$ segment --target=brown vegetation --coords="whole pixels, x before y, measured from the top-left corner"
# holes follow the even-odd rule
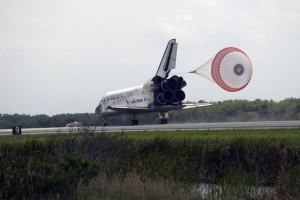
[[[267,138],[249,139],[245,138],[223,139],[174,139],[165,137],[146,140],[130,140],[123,136],[103,134],[91,134],[83,136],[76,134],[54,135],[41,140],[35,139],[14,140],[5,142],[0,142],[0,199],[12,199],[71,198],[84,198],[92,192],[95,193],[95,198],[104,198],[107,194],[109,199],[128,199],[132,198],[149,199],[185,199],[194,198],[191,187],[204,183],[222,186],[221,195],[251,199],[247,191],[242,188],[239,193],[233,192],[227,192],[232,188],[240,186],[262,187],[266,186],[274,188],[274,192],[263,198],[271,198],[297,199],[300,191],[300,142],[283,139]]]

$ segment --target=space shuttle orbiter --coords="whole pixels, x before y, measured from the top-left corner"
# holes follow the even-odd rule
[[[143,85],[110,92],[107,93],[103,96],[95,110],[96,115],[104,119],[104,125],[107,125],[106,119],[113,117],[130,115],[132,118],[132,125],[138,125],[138,121],[135,117],[139,114],[154,112],[158,112],[160,116],[160,124],[166,124],[168,120],[168,116],[167,112],[171,110],[182,110],[212,105],[208,103],[190,104],[183,103],[185,96],[183,89],[187,84],[183,78],[176,75],[169,77],[170,70],[175,69],[176,64],[177,48],[178,45],[175,39],[171,39],[168,43],[157,71],[154,77],[153,77]],[[217,54],[202,65],[189,73],[195,73],[215,83],[223,89],[230,92],[236,92],[245,88],[251,80],[252,74],[252,65],[250,60],[246,53],[239,49],[234,47],[228,47],[219,51]]]
[[[138,121],[136,117],[139,114],[154,112],[158,112],[160,116],[160,123],[165,125],[168,121],[168,116],[167,112],[171,110],[180,110],[200,107],[212,105],[208,103],[190,104],[186,104],[182,102],[185,98],[185,92],[182,90],[187,84],[183,78],[176,75],[169,77],[170,70],[175,69],[178,43],[176,43],[176,39],[171,39],[168,43],[155,76],[142,85],[105,93],[95,110],[96,116],[104,119],[104,126],[108,125],[106,121],[108,118],[126,116],[130,115],[132,118],[132,125],[138,125]]]

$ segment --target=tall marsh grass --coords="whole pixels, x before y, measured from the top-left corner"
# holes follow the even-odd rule
[[[300,143],[289,139],[271,138],[260,138],[206,139],[185,139],[165,137],[158,137],[146,140],[133,140],[120,135],[103,134],[90,134],[86,136],[75,134],[56,135],[40,139],[19,140],[4,142],[0,142],[0,199],[24,199],[57,198],[61,199],[68,198],[83,198],[91,192],[97,193],[95,188],[100,187],[97,198],[109,193],[108,199],[115,199],[124,195],[129,197],[124,199],[136,198],[143,199],[177,199],[191,199],[196,198],[190,191],[195,185],[204,184],[220,185],[224,188],[236,188],[240,186],[259,187],[271,187],[275,190],[265,198],[284,198],[297,199],[300,192]],[[234,194],[223,188],[221,195],[229,196]],[[247,190],[243,189],[239,193],[240,197],[247,197]],[[160,195],[154,196],[156,190]]]

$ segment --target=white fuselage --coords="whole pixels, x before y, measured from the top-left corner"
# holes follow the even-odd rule
[[[100,117],[104,118],[123,115],[122,114],[122,113],[109,109],[109,107],[139,107],[143,108],[145,107],[149,107],[150,104],[154,102],[154,97],[152,89],[152,88],[149,81],[143,85],[128,88],[109,92],[105,93],[100,102],[100,107],[101,107],[99,115]]]
[[[96,116],[104,119],[103,126],[107,126],[107,119],[109,118],[122,116],[123,121],[129,115],[132,119],[132,125],[138,125],[139,123],[136,117],[138,114],[151,113],[155,112],[159,113],[161,124],[166,124],[168,120],[168,112],[172,110],[182,110],[212,105],[207,103],[197,104],[184,104],[185,94],[182,88],[186,86],[187,84],[183,78],[176,75],[169,77],[169,73],[176,67],[177,46],[176,39],[171,39],[168,43],[156,73],[152,78],[143,85],[138,86],[105,93],[95,110]]]
[[[122,116],[123,121],[129,115],[132,119],[132,125],[139,125],[135,115],[154,112],[158,112],[161,117],[161,123],[167,123],[167,117],[166,113],[171,110],[180,110],[187,106],[191,107],[190,105],[183,105],[182,102],[185,98],[185,94],[182,89],[186,84],[183,78],[176,75],[169,78],[168,77],[172,69],[175,69],[177,50],[177,44],[175,39],[171,39],[168,43],[156,73],[152,78],[143,85],[110,92],[107,93],[103,96],[95,110],[96,116],[104,119],[103,125],[107,127],[107,119]],[[192,107],[195,107],[193,104]]]

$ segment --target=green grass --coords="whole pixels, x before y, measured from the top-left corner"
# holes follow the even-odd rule
[[[115,136],[135,140],[149,140],[157,138],[189,139],[195,140],[198,139],[214,139],[227,140],[240,138],[259,139],[264,138],[285,139],[294,141],[300,143],[300,129],[294,128],[296,129],[240,129],[218,130],[203,130],[163,131],[141,131],[117,132],[109,132],[103,133],[108,135]],[[78,133],[70,133],[68,134],[48,134],[26,135],[6,135],[0,137],[0,143],[15,142],[24,142],[30,140],[34,140],[43,141],[50,137],[51,138],[74,138],[72,137],[80,138],[84,138],[85,135]],[[98,135],[103,134],[101,131],[95,134]]]
[[[55,196],[63,198],[75,194],[78,185],[80,189],[78,197],[84,199],[91,196],[90,191],[99,191],[94,199],[105,198],[107,194],[111,194],[109,199],[118,199],[124,195],[131,199],[173,199],[173,193],[177,197],[183,195],[182,199],[194,198],[181,189],[195,184],[204,183],[220,185],[230,189],[223,194],[229,193],[229,197],[223,199],[232,199],[230,188],[235,192],[240,185],[255,187],[268,186],[273,187],[279,200],[290,196],[297,197],[300,192],[300,129],[235,129],[229,130],[168,131],[146,131],[111,133],[82,133],[4,136],[0,136],[0,199],[28,199],[33,196],[46,199]],[[251,199],[244,196],[239,196],[243,199]]]
[[[47,140],[45,139],[51,136],[48,134],[44,134],[42,135],[4,135],[0,136],[0,144],[10,143],[19,142],[24,142],[32,140],[34,140],[42,141]]]
[[[129,139],[138,140],[146,140],[153,139],[159,137],[167,138],[182,139],[219,139],[223,140],[241,138],[257,138],[255,139],[264,138],[269,138],[282,139],[295,140],[300,141],[300,129],[232,129],[230,130],[202,130],[168,131],[139,131],[133,132],[115,133],[111,133],[114,135],[126,137]]]

